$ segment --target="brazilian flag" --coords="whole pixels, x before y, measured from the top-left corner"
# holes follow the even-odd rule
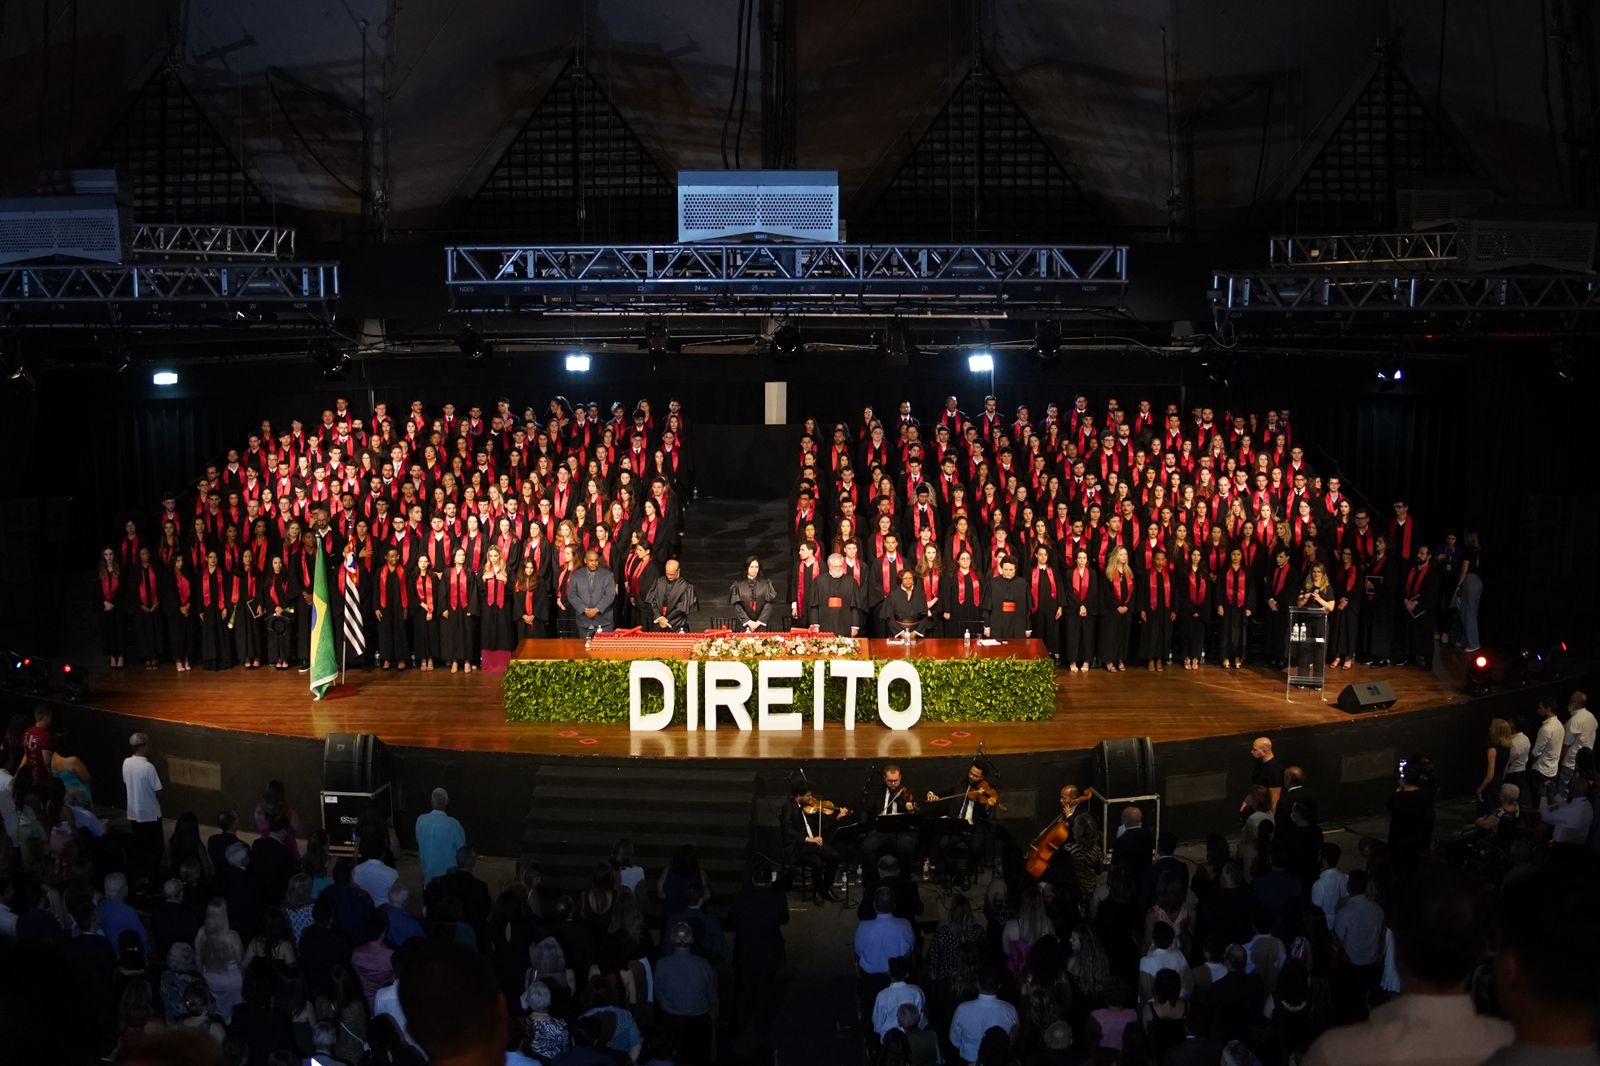
[[[337,658],[335,652],[336,633],[332,629],[328,611],[329,595],[326,557],[319,544],[316,554],[313,587],[310,646],[310,690],[314,699],[320,700],[337,679]]]

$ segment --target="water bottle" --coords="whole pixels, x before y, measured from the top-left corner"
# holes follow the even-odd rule
[[[929,879],[931,871],[931,864],[929,858],[924,858],[922,866],[922,879],[925,881]]]
[[[964,645],[971,645],[971,632],[969,627],[964,631],[963,642]]]

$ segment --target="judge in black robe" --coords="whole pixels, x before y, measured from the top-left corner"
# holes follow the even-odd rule
[[[1148,670],[1164,671],[1164,662],[1170,653],[1173,626],[1177,617],[1177,595],[1176,582],[1167,563],[1166,552],[1158,549],[1152,555],[1153,564],[1149,572],[1144,575],[1139,611],[1141,622],[1138,657],[1146,661]]]
[[[1435,565],[1427,544],[1416,549],[1416,561],[1404,577],[1400,594],[1399,615],[1402,656],[1396,660],[1431,670],[1433,657],[1436,626],[1434,613],[1438,608],[1439,567]]]
[[[1185,669],[1198,669],[1204,654],[1207,627],[1212,616],[1212,581],[1205,567],[1201,553],[1197,549],[1191,553],[1190,565],[1177,576],[1177,599],[1179,643]]]
[[[455,564],[444,574],[440,615],[441,657],[450,663],[451,672],[456,672],[459,665],[469,672],[476,668],[476,618],[474,614],[477,578],[465,565],[464,554],[458,550]]]
[[[926,636],[929,623],[926,596],[914,571],[905,570],[900,573],[899,586],[879,604],[880,627],[891,638],[907,635]]]
[[[383,671],[395,666],[400,670],[406,669],[410,656],[408,624],[411,600],[406,571],[401,562],[398,548],[390,545],[385,552],[385,561],[374,581],[376,598],[373,610],[376,632],[377,656]]]
[[[1063,606],[1061,577],[1052,561],[1050,547],[1040,544],[1034,551],[1034,565],[1027,576],[1030,625],[1033,636],[1043,640],[1052,657],[1059,663],[1061,659]]]
[[[961,638],[969,634],[981,634],[984,615],[982,597],[986,581],[973,566],[971,554],[964,551],[956,557],[956,565],[944,574],[938,599],[941,609],[943,635],[947,638]]]
[[[1098,625],[1102,610],[1101,575],[1089,566],[1089,554],[1084,548],[1075,553],[1074,566],[1066,573],[1062,587],[1065,645],[1063,653],[1071,672],[1087,671],[1097,655]]]
[[[1029,634],[1029,605],[1027,584],[1017,576],[1016,560],[1005,555],[1000,561],[1000,574],[987,582],[984,601],[985,617],[984,635],[996,639],[1025,639]]]
[[[682,577],[679,560],[669,559],[663,567],[663,576],[659,578],[646,596],[650,624],[647,629],[652,632],[688,632],[690,614],[698,608],[697,594],[692,584]]]
[[[1103,601],[1102,612],[1098,627],[1100,659],[1108,671],[1123,671],[1130,651],[1131,628],[1138,601],[1138,583],[1131,568],[1127,563],[1125,549],[1113,549],[1112,567],[1121,562],[1120,569],[1108,572],[1101,585]]]
[[[859,630],[856,620],[861,609],[860,590],[855,581],[846,573],[842,554],[835,553],[828,556],[828,572],[816,578],[813,587],[809,590],[808,623],[820,630],[842,636],[856,636]]]
[[[1255,606],[1255,584],[1253,576],[1244,568],[1242,552],[1235,546],[1229,553],[1229,564],[1215,580],[1215,593],[1217,601],[1217,614],[1220,624],[1219,655],[1222,667],[1237,669],[1241,666],[1247,639],[1246,622],[1253,614]]]
[[[411,598],[408,621],[411,652],[420,670],[431,671],[440,655],[440,631],[441,585],[440,580],[425,555],[417,557],[417,571],[408,579]]]
[[[1289,627],[1289,611],[1293,603],[1298,585],[1287,547],[1280,545],[1275,553],[1274,566],[1264,577],[1262,589],[1262,619],[1269,665],[1276,667],[1286,665],[1288,660],[1287,646]]]
[[[1365,601],[1362,607],[1363,646],[1368,666],[1387,666],[1394,653],[1394,632],[1400,581],[1396,564],[1388,553],[1386,537],[1378,536],[1375,542],[1376,552],[1368,567],[1364,583]]]
[[[195,584],[185,556],[179,554],[174,557],[162,599],[162,610],[166,628],[167,651],[179,671],[189,671],[194,653],[196,620],[194,604],[196,596]]]
[[[756,633],[771,631],[777,594],[770,580],[762,575],[760,559],[752,555],[747,560],[744,576],[730,585],[729,602],[733,609],[733,628],[738,632]]]

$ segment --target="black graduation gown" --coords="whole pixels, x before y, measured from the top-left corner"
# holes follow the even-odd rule
[[[879,609],[881,626],[886,635],[893,637],[912,632],[920,636],[927,635],[929,623],[926,596],[919,581],[914,584],[909,597],[903,588],[898,587],[880,602]]]
[[[166,623],[167,647],[169,655],[174,662],[183,662],[193,659],[197,624],[195,603],[198,593],[194,579],[189,571],[185,570],[182,576],[172,572],[168,575],[162,598],[163,615]],[[185,606],[189,609],[187,615],[182,611]]]
[[[1057,617],[1058,612],[1065,614],[1062,593],[1062,577],[1055,566],[1041,567],[1036,565],[1025,575],[1029,588],[1030,623],[1033,636],[1044,641],[1051,655],[1059,660],[1062,646],[1063,619]]]
[[[391,569],[385,566],[373,577],[374,593],[373,616],[375,622],[377,657],[383,663],[400,663],[410,659],[409,615],[413,600],[404,566]]]
[[[816,625],[823,631],[842,636],[851,636],[861,609],[861,590],[849,573],[836,578],[824,571],[808,592],[808,624]]]
[[[1414,564],[1406,570],[1397,599],[1405,661],[1409,662],[1421,658],[1426,666],[1431,667],[1433,657],[1440,567],[1431,560],[1424,568]],[[1418,600],[1415,615],[1407,611],[1405,601],[1414,597]]]
[[[233,619],[236,597],[236,581],[219,567],[216,571],[202,572],[200,576],[200,587],[195,597],[199,621],[200,645],[199,657],[204,667],[211,669],[224,669],[232,665],[232,634],[228,623]]]
[[[997,639],[1022,639],[1026,637],[1029,624],[1029,610],[1028,587],[1022,577],[992,577],[987,582],[984,591],[985,626],[990,637]]]
[[[1352,659],[1357,653],[1361,604],[1364,598],[1362,591],[1362,577],[1358,567],[1353,566],[1347,571],[1341,571],[1333,583],[1336,608],[1330,621],[1330,641],[1329,654],[1333,659]],[[1340,608],[1336,605],[1340,599],[1346,600],[1346,606]]]
[[[1138,605],[1142,620],[1138,645],[1138,658],[1145,661],[1165,659],[1171,651],[1174,614],[1177,610],[1178,578],[1167,570],[1155,569],[1145,575]]]
[[[263,587],[263,602],[266,649],[267,658],[272,662],[287,661],[295,657],[297,646],[296,624],[300,613],[297,608],[301,601],[287,571],[277,576],[269,575]],[[280,616],[275,613],[280,604],[284,610]]]
[[[252,572],[240,574],[236,579],[239,585],[240,599],[235,615],[234,634],[236,652],[241,662],[252,662],[263,659],[265,652],[265,633],[261,614],[262,583],[259,577]]]
[[[1393,656],[1395,619],[1398,608],[1400,576],[1391,556],[1386,555],[1380,559],[1374,558],[1366,576],[1366,583],[1370,585],[1361,611],[1364,636],[1362,643],[1368,660],[1388,660]]]
[[[619,584],[619,595],[614,603],[614,611],[625,603],[625,607],[618,618],[617,628],[640,626],[646,624],[644,600],[662,574],[662,566],[652,553],[650,560],[642,567],[637,564],[637,555],[624,563],[624,572]],[[630,579],[630,561],[633,568]]]
[[[766,577],[758,574],[756,580],[741,579],[732,583],[729,593],[729,602],[733,609],[733,629],[737,632],[744,632],[747,620],[762,623],[754,632],[767,632],[773,628],[774,604],[777,598],[776,590]]]
[[[513,615],[515,636],[518,643],[526,639],[540,639],[550,634],[550,614],[553,609],[553,600],[547,593],[547,586],[542,582],[536,582],[532,589],[513,590]]]
[[[109,657],[119,657],[124,654],[127,642],[128,617],[126,611],[127,598],[125,582],[120,574],[116,579],[101,571],[96,584],[100,640],[103,654]],[[105,610],[104,602],[111,602],[111,610]]]
[[[474,614],[476,576],[464,569],[458,572],[452,568],[446,571],[441,580],[439,616],[441,659],[453,663],[476,662],[476,618]]]
[[[159,574],[154,567],[138,568],[131,574],[133,614],[134,654],[139,659],[151,661],[160,658],[164,625],[161,608],[165,593]],[[155,608],[147,611],[146,607]]]
[[[939,597],[943,636],[947,638],[961,638],[969,631],[975,636],[980,636],[984,619],[983,596],[987,582],[974,567],[965,577],[953,568],[942,577]]]
[[[1098,630],[1103,608],[1101,587],[1104,577],[1090,566],[1080,574],[1074,566],[1065,572],[1062,583],[1064,647],[1063,656],[1068,663],[1087,667],[1098,654]]]
[[[1262,584],[1260,613],[1263,623],[1267,653],[1270,658],[1288,660],[1287,646],[1289,626],[1289,609],[1297,603],[1298,575],[1291,564],[1280,574],[1276,565],[1267,571]],[[1275,611],[1269,601],[1275,601],[1278,607]]]
[[[440,578],[431,570],[426,574],[414,574],[408,578],[410,604],[408,613],[410,649],[413,657],[419,661],[440,659],[440,612],[442,605],[442,589]],[[432,618],[428,617],[430,603]]]
[[[1204,652],[1206,631],[1213,615],[1213,582],[1202,566],[1200,571],[1185,569],[1175,575],[1179,630],[1179,646],[1183,658],[1199,660]]]
[[[1246,611],[1255,611],[1255,580],[1244,567],[1235,573],[1230,566],[1215,578],[1214,596],[1222,611],[1220,623],[1219,657],[1234,662],[1245,654],[1247,637],[1246,622]]]
[[[512,602],[515,594],[509,582],[483,577],[477,584],[477,600],[480,623],[480,642],[482,651],[498,651],[509,652],[515,650],[516,640],[513,625]]]
[[[1132,624],[1136,616],[1138,602],[1139,582],[1130,574],[1124,575],[1120,585],[1107,577],[1102,580],[1101,587],[1103,607],[1098,627],[1099,658],[1103,664],[1124,664],[1130,652]],[[1128,608],[1126,612],[1117,612],[1119,606]]]

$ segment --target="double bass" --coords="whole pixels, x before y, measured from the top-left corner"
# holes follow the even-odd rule
[[[1092,798],[1094,794],[1092,789],[1077,790],[1075,786],[1067,786],[1062,797],[1062,812],[1035,837],[1028,850],[1025,860],[1025,869],[1029,876],[1035,880],[1042,878],[1054,856],[1066,845],[1070,837],[1070,822],[1078,806]]]

